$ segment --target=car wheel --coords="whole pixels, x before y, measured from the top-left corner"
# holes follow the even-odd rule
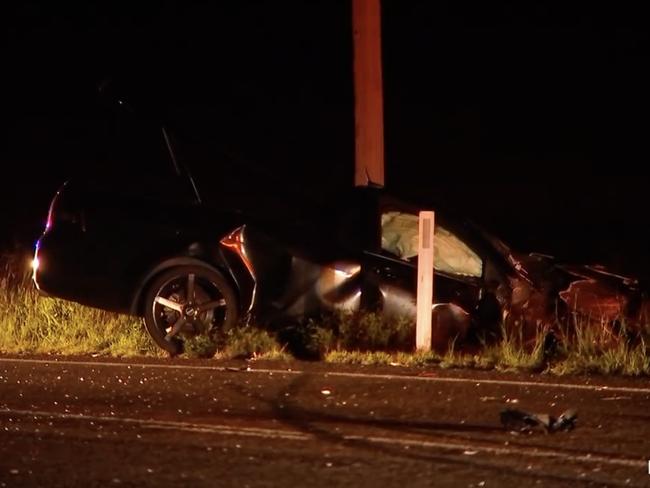
[[[216,342],[220,331],[228,330],[235,325],[238,313],[236,296],[231,286],[221,274],[213,270],[199,266],[179,266],[168,270],[157,276],[151,284],[145,297],[145,328],[156,344],[171,355],[183,353],[189,343],[201,343],[207,346],[208,354],[213,355],[216,350]]]

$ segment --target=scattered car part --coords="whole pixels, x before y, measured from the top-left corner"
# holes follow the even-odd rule
[[[552,433],[562,431],[568,431],[574,429],[577,418],[577,412],[572,409],[567,410],[557,417],[547,414],[543,414],[529,413],[521,410],[513,409],[505,409],[500,412],[500,419],[503,426],[510,431],[529,433],[536,431],[542,431],[546,433]]]

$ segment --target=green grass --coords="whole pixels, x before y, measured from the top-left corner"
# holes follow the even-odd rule
[[[536,371],[544,369],[546,360],[544,352],[544,345],[545,331],[541,329],[537,332],[536,338],[533,345],[525,346],[523,336],[510,332],[504,327],[502,327],[501,335],[502,339],[497,343],[486,346],[479,356],[474,357],[474,360],[477,365],[484,367],[493,367],[502,370],[513,370]]]
[[[623,322],[616,330],[606,324],[574,317],[571,324],[566,325],[561,332],[560,342],[562,346],[559,352],[562,360],[550,366],[550,370],[557,374],[593,373],[598,374],[618,374],[632,376],[650,375],[650,357],[647,345],[650,338],[650,328],[647,324],[639,330],[634,331]]]
[[[372,313],[336,313],[268,330],[244,324],[221,334],[217,343],[198,337],[185,344],[185,356],[190,357],[216,357],[220,359],[315,359],[333,363],[422,367],[491,369],[542,372],[560,375],[575,374],[610,374],[632,376],[650,376],[650,327],[646,326],[633,334],[621,323],[617,329],[597,321],[574,318],[554,332],[553,348],[549,347],[549,330],[539,330],[533,344],[524,344],[523,338],[503,328],[501,341],[481,347],[471,353],[458,349],[452,343],[445,354],[430,352],[414,352],[414,324],[408,321],[388,318]],[[30,255],[14,253],[0,256],[0,353],[88,354],[114,356],[166,356],[153,343],[145,331],[140,318],[113,314],[66,301],[39,296],[31,283],[28,266]]]
[[[138,319],[134,317],[112,314],[66,301],[39,296],[31,283],[28,265],[29,257],[25,255],[12,255],[0,257],[0,351],[14,353],[85,354],[93,354],[117,356],[161,355],[151,342]]]
[[[274,336],[267,331],[259,328],[248,325],[243,325],[227,331],[223,340],[223,347],[217,351],[216,358],[235,359],[275,359],[282,360],[291,358],[291,355],[285,351],[285,347],[280,345]]]

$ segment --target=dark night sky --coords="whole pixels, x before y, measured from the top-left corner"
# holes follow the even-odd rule
[[[435,195],[496,231],[516,247],[549,252],[584,261],[599,261],[650,275],[647,184],[640,168],[648,162],[650,46],[644,12],[612,4],[602,9],[591,2],[490,2],[477,8],[473,3],[388,0],[383,2],[383,28],[387,187],[402,194]],[[31,240],[40,227],[51,193],[66,177],[83,167],[92,171],[100,150],[96,134],[103,124],[96,109],[95,84],[108,77],[124,81],[206,147],[200,158],[217,173],[230,165],[254,165],[300,186],[305,181],[326,191],[352,185],[354,144],[351,21],[349,1],[185,2],[39,2],[27,0],[5,8],[0,20],[4,33],[2,90],[5,124],[2,154],[4,192],[0,198],[3,240]]]

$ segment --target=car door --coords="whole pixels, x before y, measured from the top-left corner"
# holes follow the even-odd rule
[[[114,290],[112,299],[117,304],[124,305],[129,301],[134,285],[151,265],[163,257],[174,252],[182,242],[182,232],[195,218],[194,195],[186,175],[180,171],[171,153],[162,127],[136,113],[118,113],[102,137],[102,158],[92,170],[80,175],[73,181],[83,194],[84,230],[77,243],[80,253],[87,265],[84,270],[84,279],[89,292],[99,295],[107,295],[110,290]]]
[[[411,209],[399,208],[392,205],[381,207],[381,247],[378,252],[368,251],[364,252],[364,283],[362,304],[370,308],[380,308],[388,315],[405,315],[415,317],[417,274],[418,226],[418,214]],[[436,224],[434,241],[434,304],[453,303],[471,315],[478,305],[481,295],[484,261],[479,254],[462,239],[442,225]]]

